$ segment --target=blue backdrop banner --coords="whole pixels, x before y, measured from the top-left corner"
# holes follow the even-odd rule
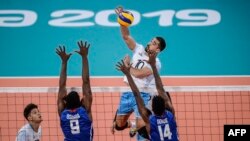
[[[89,57],[90,63],[90,72],[92,76],[118,76],[122,74],[115,69],[115,63],[127,54],[131,55],[131,51],[126,46],[122,39],[114,10],[117,6],[121,5],[126,9],[132,12],[135,18],[133,24],[129,29],[132,36],[139,43],[145,45],[155,36],[161,36],[165,38],[167,42],[167,49],[162,52],[159,56],[162,63],[161,75],[173,76],[184,75],[192,76],[203,75],[250,75],[250,22],[249,13],[250,1],[244,0],[201,0],[198,2],[195,0],[136,0],[110,0],[106,1],[100,0],[93,0],[89,1],[85,0],[38,0],[34,1],[18,0],[1,0],[0,5],[0,77],[11,76],[58,76],[60,67],[60,59],[55,52],[55,48],[61,45],[65,45],[68,52],[72,52],[77,49],[77,41],[81,39],[88,41],[91,45]],[[68,72],[70,76],[79,76],[81,73],[81,60],[79,55],[74,54],[69,61]]]

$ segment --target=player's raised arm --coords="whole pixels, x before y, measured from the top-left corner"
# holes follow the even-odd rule
[[[71,55],[71,53],[69,54],[67,54],[65,50],[65,46],[58,46],[60,47],[56,48],[56,52],[60,57],[62,62],[61,63],[61,69],[59,81],[59,89],[57,103],[58,108],[58,112],[59,116],[61,116],[61,112],[65,109],[65,105],[63,99],[67,94],[66,84],[67,76],[67,64],[69,59]]]
[[[136,45],[136,43],[132,37],[131,35],[130,37],[130,32],[128,28],[129,27],[127,27],[120,25],[120,29],[122,36],[123,39],[129,48],[129,49],[134,50],[134,49]],[[120,15],[123,11],[123,8],[121,7],[117,7],[115,10],[116,13],[119,17],[119,13]]]
[[[164,91],[164,87],[161,79],[156,67],[156,59],[157,53],[152,51],[151,51],[147,54],[149,54],[149,58],[148,62],[151,66],[153,71],[153,73],[155,80],[156,87],[159,95],[160,96],[164,99],[166,103],[164,104],[166,104],[165,107],[171,109],[171,113],[172,111],[174,115],[175,113],[175,112],[172,104],[170,99],[167,95],[165,89]]]
[[[90,46],[85,40],[84,44],[83,41],[79,41],[78,43],[79,51],[75,51],[82,56],[82,82],[83,80],[82,87],[82,91],[84,99],[82,104],[86,109],[91,120],[92,120],[92,114],[91,110],[92,102],[92,93],[90,84],[89,71],[88,55],[88,51]]]
[[[138,108],[140,114],[146,125],[148,132],[149,130],[149,116],[146,108],[145,108],[143,100],[140,94],[139,90],[136,85],[131,75],[129,70],[130,70],[131,65],[125,65],[123,59],[120,63],[119,61],[116,66],[117,66],[117,70],[121,71],[125,74],[127,78],[131,89],[133,93],[136,100],[136,101]]]

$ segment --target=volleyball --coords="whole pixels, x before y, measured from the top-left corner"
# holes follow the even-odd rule
[[[117,19],[118,23],[123,26],[127,27],[131,25],[133,23],[134,17],[132,13],[128,11],[124,11],[120,13]]]

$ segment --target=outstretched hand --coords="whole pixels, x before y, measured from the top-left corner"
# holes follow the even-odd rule
[[[127,68],[130,64],[130,57],[127,53],[123,59],[125,65]]]
[[[115,10],[116,14],[118,15],[123,12],[123,7],[122,6],[118,6]]]
[[[156,59],[157,53],[154,51],[150,51],[148,52],[149,60],[144,60],[146,61],[152,66],[156,64]]]
[[[122,62],[117,62],[116,67],[117,70],[122,71],[125,75],[130,73],[130,68],[132,64],[131,64],[127,66],[125,65],[123,60],[120,61]]]
[[[65,50],[65,46],[58,46],[60,47],[56,48],[56,52],[60,57],[62,61],[63,62],[67,62],[70,57],[72,54],[72,53],[67,54]]]
[[[85,41],[84,45],[82,40],[77,42],[79,48],[80,49],[74,52],[76,52],[82,56],[83,57],[87,57],[89,48],[90,46],[91,45],[86,42],[88,41]]]

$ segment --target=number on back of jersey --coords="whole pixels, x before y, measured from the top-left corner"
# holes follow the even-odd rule
[[[168,138],[168,140],[171,140],[172,138],[172,134],[169,127],[169,124],[165,124],[164,127],[164,131],[163,131],[161,126],[159,124],[158,129],[160,136],[161,141],[164,141],[164,138]]]
[[[70,120],[70,126],[72,135],[73,134],[79,134],[80,132],[79,121],[77,120]]]

